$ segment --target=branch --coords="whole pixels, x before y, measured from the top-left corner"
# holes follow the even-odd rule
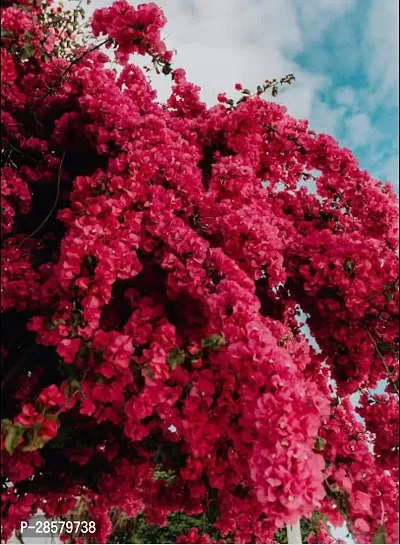
[[[98,49],[110,41],[112,40],[108,37],[106,40],[86,51],[81,55],[72,61],[71,61],[69,65],[56,80],[54,83],[47,91],[38,101],[34,107],[35,111],[46,99],[53,91],[58,84],[62,81],[65,76],[70,70],[72,66],[76,64],[85,57],[94,51]]]
[[[372,336],[368,328],[366,326],[364,327],[371,341],[372,342],[376,352],[381,360],[386,372],[388,380],[393,387],[397,395],[399,395],[399,389],[395,382],[391,380],[391,373],[377,344],[375,340]]]
[[[25,242],[34,236],[45,224],[51,216],[56,208],[59,197],[61,176],[62,167],[66,153],[65,150],[60,161],[58,173],[56,198],[51,209],[47,215],[38,228],[37,228],[20,243],[19,248],[21,248]]]
[[[324,477],[325,489],[328,493],[327,492],[327,497],[334,501],[336,506],[343,518],[346,524],[349,533],[354,539],[355,533],[351,521],[348,514],[347,509],[343,509],[343,505],[339,502],[337,500],[341,498],[337,493],[341,490],[337,490],[335,486],[331,486],[328,481],[326,477]]]
[[[21,532],[17,530],[15,533],[15,535],[17,539],[20,542],[18,543],[24,544],[24,543]]]

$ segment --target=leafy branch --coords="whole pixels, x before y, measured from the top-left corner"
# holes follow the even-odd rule
[[[295,76],[292,74],[287,74],[279,80],[275,78],[272,80],[266,80],[262,85],[258,85],[255,92],[252,93],[249,89],[246,88],[241,90],[242,97],[236,102],[232,99],[228,99],[224,102],[228,106],[232,108],[236,108],[240,103],[244,102],[250,98],[260,96],[267,91],[270,90],[273,97],[275,97],[278,95],[280,87],[286,84],[291,85],[295,80]]]
[[[380,348],[375,340],[372,335],[369,329],[365,326],[364,328],[366,331],[372,343],[377,354],[383,365],[387,375],[388,380],[392,386],[396,394],[399,396],[399,388],[396,379],[393,379],[392,374],[385,361],[384,357]]]

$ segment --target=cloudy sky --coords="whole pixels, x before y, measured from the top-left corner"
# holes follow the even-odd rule
[[[399,0],[158,0],[168,20],[164,33],[168,46],[178,50],[173,66],[186,68],[188,79],[201,86],[203,99],[209,104],[215,103],[217,93],[225,91],[234,97],[233,85],[238,82],[252,89],[266,79],[279,78],[289,73],[295,73],[296,83],[285,89],[278,98],[294,117],[310,119],[311,128],[334,135],[343,146],[351,148],[359,160],[360,166],[379,179],[392,182],[398,190],[398,82],[399,78],[398,27]],[[169,78],[153,75],[152,80],[161,100],[167,98]],[[93,0],[88,11],[111,4],[111,0]],[[67,0],[66,4],[72,5],[75,0]]]

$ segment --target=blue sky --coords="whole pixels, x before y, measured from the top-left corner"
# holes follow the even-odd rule
[[[367,169],[373,176],[392,182],[398,189],[398,17],[399,5],[397,0],[347,0],[344,10],[339,17],[331,19],[322,34],[313,39],[311,35],[302,51],[295,56],[296,62],[305,70],[318,74],[323,74],[331,80],[328,86],[317,93],[322,102],[328,106],[336,114],[333,121],[332,134],[344,145],[352,149],[359,160],[361,167]],[[317,122],[320,130],[324,130],[324,118],[319,118]]]

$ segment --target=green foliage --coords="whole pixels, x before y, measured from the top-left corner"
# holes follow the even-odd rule
[[[90,5],[90,0],[86,0],[86,2],[80,1],[71,9],[53,10],[44,9],[39,16],[41,25],[49,30],[57,28],[60,32],[59,38],[56,43],[54,52],[55,56],[64,58],[72,61],[75,57],[78,50],[82,45],[87,45],[91,35],[88,31],[91,22],[86,19],[83,3]],[[42,50],[42,57],[44,61],[50,60],[47,54]],[[42,0],[42,4],[46,4],[46,0]]]
[[[346,259],[343,266],[343,270],[347,273],[350,278],[353,279],[355,275],[355,265],[354,261],[350,259]]]
[[[44,447],[45,444],[49,442],[49,437],[39,435],[40,426],[35,425],[26,431],[25,438],[25,442],[22,448],[23,451],[27,451],[29,452],[38,450]]]
[[[384,526],[382,525],[378,525],[372,538],[371,543],[374,544],[385,544],[386,542],[386,531]]]
[[[338,487],[326,486],[327,497],[331,499],[335,502],[336,506],[343,517],[347,520],[348,515],[349,511],[349,495],[346,489],[342,487]]]
[[[82,5],[82,1],[77,2],[73,9],[64,9],[61,3],[58,5],[62,8],[58,12],[56,4],[54,10],[47,9],[47,0],[31,0],[31,4],[38,6],[42,5],[43,9],[35,17],[45,32],[44,36],[36,47],[32,44],[32,40],[37,38],[27,31],[23,34],[23,45],[16,40],[13,32],[3,28],[1,30],[1,40],[5,43],[9,42],[9,53],[16,56],[22,62],[31,59],[38,51],[42,60],[46,62],[50,61],[50,57],[44,48],[44,44],[52,32],[57,29],[59,33],[55,46],[54,55],[72,61],[75,57],[80,47],[87,44],[91,37],[88,31],[91,22],[85,19],[85,11]],[[14,4],[13,7],[27,13],[31,8],[27,5],[19,4]],[[88,6],[91,0],[86,0]]]
[[[5,433],[5,448],[9,454],[13,454],[13,453],[18,445],[20,440],[24,433],[25,429],[24,427],[18,425],[14,425],[9,419],[3,419],[1,423],[2,432]]]
[[[217,351],[226,344],[225,340],[222,336],[215,334],[207,338],[203,338],[201,342],[202,346],[202,348],[209,349],[213,351]]]
[[[286,527],[277,531],[274,536],[274,541],[281,544],[287,544],[288,542]]]
[[[178,367],[178,366],[183,364],[185,360],[185,353],[184,351],[179,349],[180,348],[173,348],[168,352],[167,361],[168,365],[172,371]]]
[[[192,528],[197,528],[200,534],[208,533],[214,542],[223,538],[213,524],[219,515],[218,511],[215,507],[214,502],[211,502],[210,507],[206,513],[197,515],[187,515],[183,513],[176,512],[168,515],[167,525],[162,527],[146,523],[145,517],[143,513],[132,519],[129,519],[120,514],[115,514],[113,526],[114,530],[109,539],[109,543],[130,543],[134,544],[157,543],[167,544],[175,543],[178,536],[185,534]],[[327,521],[324,515],[318,512],[314,512],[312,517],[308,519],[303,518],[301,521],[301,533],[303,543],[306,543],[310,535],[316,536],[318,526],[321,522],[327,526]],[[288,544],[286,528],[277,531],[273,539],[282,544]],[[224,537],[226,543],[230,543],[229,537]],[[375,541],[372,543],[384,543],[384,541]]]
[[[310,535],[316,536],[316,533],[318,529],[319,523],[323,523],[327,528],[328,522],[325,516],[319,512],[315,511],[310,519],[303,518],[300,525],[301,527],[302,542],[305,543]]]
[[[26,42],[22,48],[20,56],[21,61],[27,60],[35,55],[35,47],[31,44],[27,42]]]
[[[153,479],[156,481],[165,481],[163,482],[168,486],[173,483],[176,477],[175,472],[172,470],[166,470],[162,464],[157,464],[153,472]]]
[[[167,359],[167,363],[170,369],[173,370],[184,363],[186,360],[191,361],[195,361],[203,356],[203,351],[207,349],[213,351],[217,351],[221,348],[226,345],[226,341],[222,336],[217,334],[214,334],[209,337],[201,339],[201,345],[203,350],[200,350],[197,354],[193,355],[177,347],[172,348],[168,353]]]
[[[262,84],[257,86],[256,92],[252,94],[250,90],[246,88],[241,91],[242,97],[235,103],[232,99],[227,100],[226,104],[232,107],[235,107],[242,102],[246,101],[250,97],[257,95],[259,96],[269,90],[274,98],[279,94],[279,90],[284,84],[291,85],[295,80],[294,74],[288,74],[279,80],[275,79],[267,80]]]
[[[317,437],[315,440],[315,449],[318,450],[324,450],[324,449],[326,445],[326,440],[320,437]]]
[[[381,354],[385,355],[392,351],[392,343],[380,340],[380,341],[377,342],[377,347],[379,350]]]
[[[318,527],[321,522],[326,526],[328,525],[326,517],[322,514],[316,511],[315,511],[310,519],[302,518],[300,522],[301,535],[303,543],[306,543],[310,535],[316,536],[317,531]],[[274,540],[282,544],[287,544],[288,542],[286,527],[276,532],[274,536]]]
[[[122,516],[114,525],[114,530],[108,541],[110,543],[130,543],[134,544],[155,543],[169,544],[176,542],[177,537],[188,532],[192,528],[197,528],[200,533],[208,533],[214,541],[221,539],[220,534],[204,514],[196,515],[187,515],[183,513],[172,513],[168,515],[167,525],[163,527],[147,524],[143,513],[132,519],[124,519]]]

